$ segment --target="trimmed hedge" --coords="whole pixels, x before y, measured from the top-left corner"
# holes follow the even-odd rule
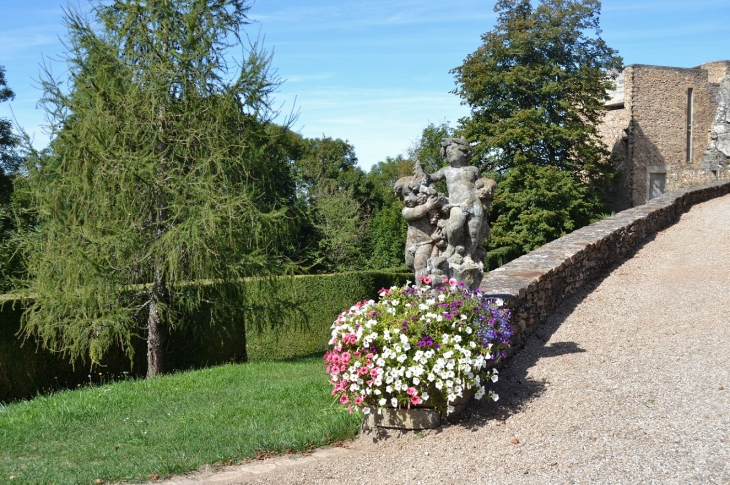
[[[490,271],[500,267],[521,256],[523,253],[517,246],[504,246],[487,252],[485,259],[485,267],[486,271]]]
[[[379,288],[404,284],[413,275],[369,271],[321,275],[283,277],[275,280],[273,295],[270,291],[265,301],[260,295],[261,289],[255,284],[245,285],[244,326],[219,322],[211,325],[209,308],[204,308],[171,331],[166,343],[165,365],[169,372],[242,361],[247,357],[249,361],[277,360],[326,352],[330,336],[330,326],[340,312],[360,300],[375,298]],[[28,398],[37,394],[122,378],[143,376],[146,371],[146,342],[142,336],[134,341],[135,356],[131,364],[120,349],[114,348],[106,355],[101,365],[92,368],[82,362],[70,363],[68,359],[44,349],[32,339],[24,342],[18,337],[24,302],[9,295],[0,296],[0,402]]]

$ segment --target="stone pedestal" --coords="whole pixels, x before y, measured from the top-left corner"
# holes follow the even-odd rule
[[[440,412],[434,408],[417,406],[409,409],[384,408],[379,410],[375,407],[370,407],[370,413],[363,416],[362,430],[375,430],[378,428],[383,428],[405,430],[413,430],[434,429],[440,427],[445,422],[446,416],[446,410]],[[471,391],[466,391],[463,396],[452,403],[454,410],[449,416],[454,416],[460,413],[465,408],[472,396]]]

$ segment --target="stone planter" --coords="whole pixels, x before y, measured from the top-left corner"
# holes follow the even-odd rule
[[[434,408],[427,405],[419,405],[406,409],[387,408],[383,409],[378,414],[378,408],[374,407],[370,407],[370,413],[364,415],[362,426],[362,430],[375,430],[379,428],[406,430],[415,430],[432,429],[440,427],[447,417],[445,410],[441,412]],[[461,412],[465,408],[472,396],[472,392],[467,389],[462,397],[452,403],[455,409],[449,416],[454,416]]]

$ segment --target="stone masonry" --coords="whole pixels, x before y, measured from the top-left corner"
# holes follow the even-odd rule
[[[607,111],[604,121],[599,127],[599,135],[612,153],[612,159],[620,174],[610,198],[611,208],[616,211],[640,205],[664,192],[701,185],[718,180],[730,180],[730,175],[724,163],[707,164],[705,151],[710,147],[713,122],[718,116],[718,111],[730,101],[723,99],[722,81],[730,76],[730,61],[713,61],[694,68],[683,68],[635,64],[627,66],[617,79],[617,88],[606,105]],[[725,130],[725,124],[719,130]]]
[[[487,274],[481,284],[479,289],[488,296],[503,299],[513,313],[512,327],[515,332],[515,344],[519,344],[535,325],[548,317],[564,299],[578,291],[585,284],[622,259],[629,257],[651,236],[676,222],[680,216],[694,205],[730,193],[730,181],[710,183],[704,186],[668,192],[646,204],[623,211],[615,215],[580,229],[547,244]]]

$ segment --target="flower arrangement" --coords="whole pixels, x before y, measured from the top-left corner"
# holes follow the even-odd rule
[[[484,388],[487,381],[497,382],[497,370],[492,366],[502,358],[512,336],[509,323],[510,313],[500,300],[487,299],[478,290],[473,291],[452,279],[432,286],[430,277],[421,277],[421,286],[393,287],[379,290],[380,300],[360,302],[340,314],[332,326],[332,338],[329,343],[333,347],[324,357],[333,390],[332,394],[351,411],[358,408],[368,414],[371,408],[429,406],[451,413],[454,409],[453,403],[467,392],[473,392],[477,400],[487,396],[496,402],[498,395]]]

